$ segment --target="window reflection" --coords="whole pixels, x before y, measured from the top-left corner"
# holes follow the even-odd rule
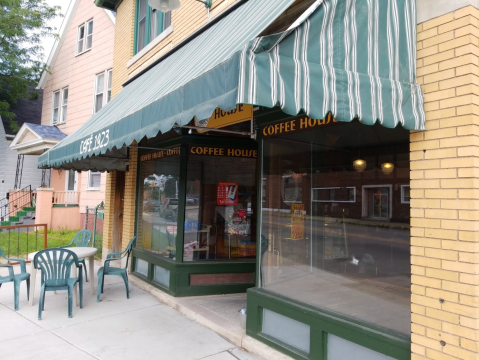
[[[179,155],[175,155],[164,158],[141,162],[140,175],[140,186],[138,216],[138,236],[137,247],[174,260],[176,255],[177,216],[179,201],[178,197],[179,179],[180,159]]]
[[[186,193],[184,254],[184,261],[206,260],[255,259],[256,255],[256,215],[254,210],[256,206],[256,158],[219,156],[191,155],[188,162]],[[244,153],[249,155],[249,151]]]
[[[262,177],[263,181],[261,234],[264,240],[261,262],[261,279],[263,288],[296,300],[368,323],[406,334],[410,334],[410,244],[409,205],[405,200],[409,200],[409,133],[402,129],[388,129],[377,126],[366,126],[354,122],[350,124],[339,124],[319,130],[291,134],[264,139]],[[368,164],[362,172],[354,168],[353,163],[360,156]],[[386,162],[394,163],[394,170],[387,175],[381,169],[381,164]]]

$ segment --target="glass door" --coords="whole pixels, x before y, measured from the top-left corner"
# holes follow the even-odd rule
[[[390,200],[389,195],[389,187],[374,187],[367,190],[368,194],[368,217],[372,218],[383,219],[389,219],[389,204]]]

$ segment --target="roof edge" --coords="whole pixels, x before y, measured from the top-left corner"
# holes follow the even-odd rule
[[[60,37],[55,42],[52,48],[49,56],[46,63],[46,67],[51,67],[51,65],[55,63],[67,34],[69,28],[72,22],[74,14],[75,14],[81,0],[72,0],[72,2],[67,10],[67,14],[65,16],[65,20],[62,24],[60,31]],[[36,89],[44,89],[48,80],[50,74],[48,70],[44,70],[42,74]]]

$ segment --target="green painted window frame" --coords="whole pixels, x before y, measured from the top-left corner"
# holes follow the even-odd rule
[[[158,10],[154,11],[148,4],[148,0],[144,0],[146,5],[145,24],[145,42],[143,48],[141,49],[138,48],[139,42],[139,12],[140,0],[136,0],[135,7],[134,45],[134,55],[135,55],[149,44],[153,40],[165,30],[165,22],[166,14]],[[157,29],[156,33],[154,37],[151,36],[151,28],[153,17],[154,12],[156,12]]]

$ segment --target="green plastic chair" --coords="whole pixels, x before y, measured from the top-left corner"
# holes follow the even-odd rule
[[[129,295],[128,278],[127,273],[129,257],[132,251],[133,244],[136,239],[135,235],[130,241],[125,250],[121,252],[108,254],[103,266],[98,271],[98,279],[97,298],[97,302],[100,302],[100,294],[103,293],[104,281],[104,275],[114,275],[121,276],[124,281],[126,289],[126,293],[127,299],[129,299]],[[125,258],[126,256],[126,263],[124,267],[113,267],[109,265],[111,261],[119,260]]]
[[[34,267],[41,270],[41,286],[39,307],[38,316],[38,320],[41,320],[42,311],[44,310],[45,296],[46,291],[68,290],[68,317],[72,318],[72,310],[73,290],[75,285],[79,283],[80,301],[80,308],[83,308],[83,294],[82,267],[76,254],[68,249],[54,248],[39,251],[34,257]],[[71,277],[71,270],[72,266],[76,266],[78,270],[78,277]]]
[[[0,288],[3,283],[14,282],[14,307],[16,312],[19,308],[19,299],[20,285],[22,281],[27,280],[27,299],[29,299],[30,285],[30,274],[26,272],[25,260],[21,259],[11,258],[7,258],[0,247],[0,256],[9,261],[18,262],[20,263],[21,274],[15,274],[12,265],[8,264],[4,264],[0,265],[0,267],[8,268],[9,272],[9,276],[0,276]]]
[[[77,247],[88,247],[92,237],[92,234],[90,230],[82,230],[77,233],[76,233],[74,237],[69,245],[60,246],[59,248],[65,248],[70,247],[75,243],[76,248]],[[79,262],[83,265],[83,267],[85,274],[85,279],[88,283],[87,269],[84,258],[79,258]]]

